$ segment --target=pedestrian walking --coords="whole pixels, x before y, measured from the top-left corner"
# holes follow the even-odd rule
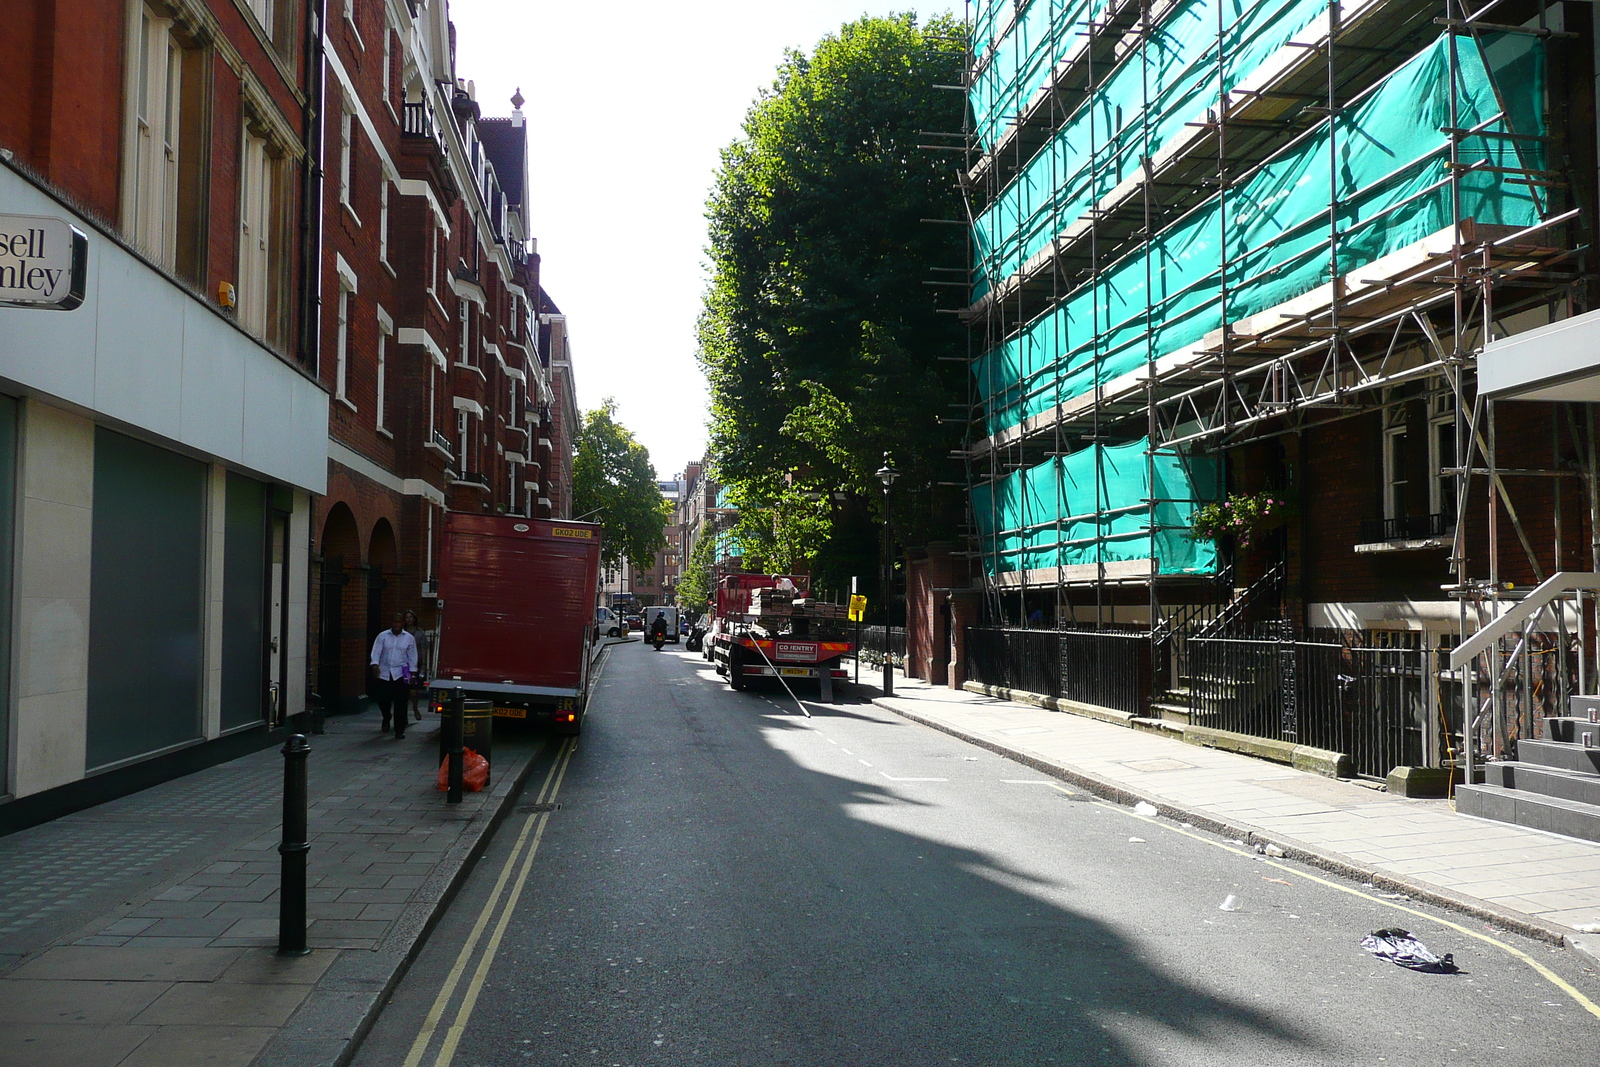
[[[395,739],[403,739],[408,719],[408,693],[410,680],[418,668],[417,647],[414,637],[404,629],[405,613],[395,612],[391,628],[380,633],[374,643],[370,659],[376,675],[371,687],[382,716],[382,730],[386,732],[390,726],[393,711]]]
[[[404,628],[413,638],[416,648],[418,668],[413,674],[412,683],[408,691],[413,720],[420,721],[427,694],[426,683],[432,663],[432,649],[433,635],[431,631],[421,629],[417,612],[408,609],[404,614]]]

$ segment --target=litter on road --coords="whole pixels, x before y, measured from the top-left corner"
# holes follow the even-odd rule
[[[1236,911],[1241,909],[1241,904],[1237,896],[1232,894],[1228,894],[1219,906],[1219,910],[1228,911]]]
[[[1134,807],[1134,812],[1139,815],[1148,817],[1152,817],[1159,814],[1158,808],[1154,805],[1145,801],[1140,801]]]
[[[1457,973],[1459,969],[1454,963],[1452,954],[1447,953],[1441,957],[1436,955],[1407,931],[1397,928],[1379,929],[1361,941],[1363,948],[1380,959],[1386,959],[1401,967],[1431,973]]]

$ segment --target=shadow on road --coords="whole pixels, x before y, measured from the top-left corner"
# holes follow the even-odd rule
[[[1213,992],[1197,976],[1171,970],[1113,926],[1061,902],[1104,882],[1104,872],[1084,866],[1039,876],[958,841],[981,840],[958,805],[911,797],[905,789],[818,770],[819,755],[796,756],[806,724],[780,687],[734,695],[700,658],[688,653],[678,665],[655,661],[607,673],[620,704],[603,698],[594,709],[566,798],[572,817],[553,823],[540,878],[580,893],[585,909],[540,906],[519,918],[528,938],[553,947],[523,956],[512,993],[531,1008],[541,1045],[536,1062],[806,1064],[1144,1064],[1147,1050],[1172,1043],[1205,1045],[1207,1063],[1322,1061],[1328,1050],[1263,1007]],[[462,1045],[469,1062],[511,1050],[485,1030]],[[867,720],[845,706],[811,705],[812,714]],[[1142,892],[1134,883],[1124,890],[1131,904]]]

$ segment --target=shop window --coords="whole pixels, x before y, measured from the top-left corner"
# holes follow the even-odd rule
[[[200,738],[203,638],[204,558],[207,470],[205,464],[101,427],[95,433],[91,556],[86,769],[95,770]]]

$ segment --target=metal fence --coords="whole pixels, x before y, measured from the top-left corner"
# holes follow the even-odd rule
[[[966,633],[966,676],[972,681],[1144,715],[1148,710],[1152,677],[1150,633],[1137,631],[1097,630],[1056,631],[982,628],[969,628]]]
[[[1359,776],[1381,780],[1396,766],[1450,766],[1461,758],[1463,712],[1462,671],[1449,669],[1447,652],[1453,637],[1437,648],[1427,645],[1421,632],[1318,629],[1298,631],[1283,622],[1232,626],[1222,632],[1189,634],[1191,723],[1246,735],[1302,744],[1347,754]],[[1143,715],[1148,713],[1158,666],[1151,653],[1158,645],[1149,632],[1108,630],[1034,630],[976,627],[966,629],[966,678],[976,682]],[[1540,717],[1558,713],[1564,693],[1575,690],[1573,638],[1535,633],[1503,664],[1498,677],[1498,711],[1491,707],[1488,672],[1478,671],[1475,721],[1479,752],[1511,755],[1517,739],[1542,736]]]
[[[861,626],[858,654],[862,663],[882,664],[886,642],[894,667],[903,668],[905,663],[907,642],[905,627]]]
[[[1060,633],[1052,631],[969,627],[966,631],[966,678],[979,683],[1055,697],[1061,696]]]
[[[1280,740],[1346,753],[1360,777],[1383,778],[1397,765],[1440,766],[1459,743],[1459,698],[1453,704],[1440,679],[1440,650],[1423,646],[1420,632],[1312,630],[1299,635],[1279,623],[1191,639],[1192,723],[1253,736]]]
[[[1152,637],[1147,631],[1068,630],[1060,633],[1060,696],[1066,699],[1141,716],[1148,714],[1152,683]]]

